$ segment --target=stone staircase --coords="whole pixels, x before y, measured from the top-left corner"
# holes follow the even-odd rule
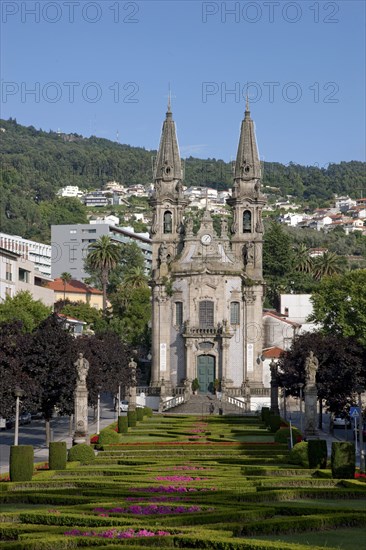
[[[224,415],[233,415],[237,414],[242,415],[244,410],[231,404],[219,401],[215,395],[200,393],[196,395],[192,395],[189,401],[170,409],[166,412],[170,414],[189,414],[206,416],[210,414],[210,405],[214,404],[214,415],[219,415],[219,409],[222,408]]]

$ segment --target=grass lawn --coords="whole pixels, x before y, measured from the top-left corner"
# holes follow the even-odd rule
[[[325,548],[348,550],[362,550],[366,548],[366,528],[353,528],[351,529],[341,529],[316,532],[310,532],[294,535],[287,535],[279,537],[265,536],[260,537],[261,540],[265,540],[288,543],[300,543],[311,548],[317,546],[321,546]]]

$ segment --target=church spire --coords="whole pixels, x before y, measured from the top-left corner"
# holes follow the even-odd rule
[[[166,118],[163,124],[161,139],[157,156],[154,175],[155,181],[165,181],[182,180],[182,169],[178,143],[176,133],[175,123],[172,117],[171,106],[171,97],[169,92],[167,111],[166,114]]]
[[[241,130],[239,143],[235,167],[235,180],[245,180],[247,181],[261,178],[261,173],[260,164],[253,120],[251,119],[249,105],[249,100],[247,95],[246,102],[246,106],[244,118],[241,125]]]

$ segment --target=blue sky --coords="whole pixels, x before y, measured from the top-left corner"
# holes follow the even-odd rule
[[[245,1],[241,2],[159,1],[82,0],[26,1],[2,0],[1,114],[3,118],[15,117],[19,123],[47,130],[58,130],[108,138],[125,143],[150,149],[157,148],[166,107],[169,82],[172,90],[172,102],[182,157],[192,156],[221,158],[227,161],[235,157],[240,125],[245,106],[245,94],[249,94],[261,159],[324,166],[331,162],[365,159],[365,3],[361,1]]]

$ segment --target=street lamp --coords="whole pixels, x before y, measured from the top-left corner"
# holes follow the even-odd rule
[[[299,389],[300,405],[300,431],[302,435],[303,429],[303,410],[302,406],[303,392],[304,383],[299,383],[298,385]]]
[[[97,387],[98,394],[97,397],[97,435],[101,434],[100,433],[100,392],[102,388],[99,384]]]
[[[358,395],[359,418],[359,437],[360,459],[360,469],[363,473],[365,470],[365,456],[363,438],[363,425],[362,402],[361,395],[365,390],[366,389],[359,385],[355,388]],[[355,433],[356,441],[357,439],[357,433]]]
[[[283,404],[284,418],[285,422],[287,420],[287,416],[286,399],[286,388],[284,384],[283,387]]]
[[[18,446],[19,430],[19,410],[20,398],[24,395],[24,391],[20,388],[17,386],[16,388],[15,386],[14,394],[16,398],[16,407],[15,424],[14,445],[14,446]]]

